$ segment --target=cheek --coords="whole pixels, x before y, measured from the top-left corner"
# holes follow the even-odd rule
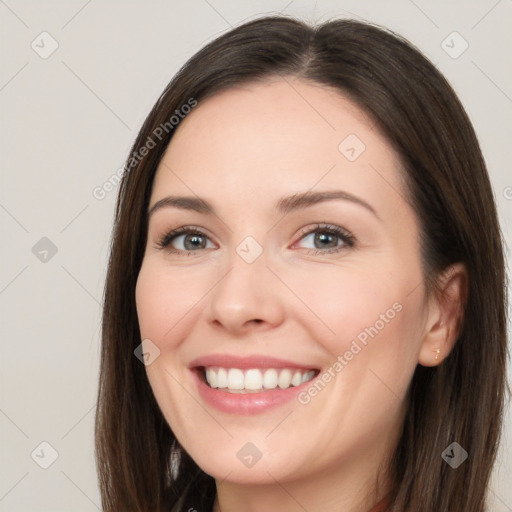
[[[422,325],[424,308],[423,289],[420,285],[411,293],[410,282],[418,282],[413,275],[398,274],[390,271],[379,275],[358,272],[353,269],[339,269],[335,271],[325,268],[325,276],[319,271],[305,279],[301,288],[298,282],[294,291],[307,298],[307,304],[315,314],[308,313],[302,325],[306,325],[317,343],[321,345],[330,360],[321,377],[325,385],[312,386],[299,397],[300,404],[304,404],[333,446],[345,446],[346,442],[356,451],[365,449],[369,433],[378,431],[387,432],[396,431],[407,390],[417,363],[417,356],[422,337]]]
[[[413,287],[409,284],[421,282],[421,273],[417,268],[399,269],[395,264],[368,267],[363,271],[350,265],[335,267],[331,265],[320,266],[312,272],[300,272],[301,279],[289,280],[297,297],[302,298],[308,309],[303,316],[303,325],[307,325],[311,337],[319,343],[334,361],[340,356],[345,360],[341,364],[354,367],[351,372],[366,372],[368,368],[375,369],[387,379],[402,388],[406,385],[415,366],[422,338],[422,327],[424,319],[424,307],[423,286]],[[351,363],[357,359],[357,364]]]
[[[178,334],[182,331],[185,325],[195,318],[196,306],[205,292],[200,285],[194,287],[184,272],[179,273],[166,271],[154,265],[143,263],[138,279],[135,293],[138,319],[142,338],[150,338],[161,350],[173,348],[179,338]]]
[[[187,330],[196,322],[198,308],[192,307],[198,303],[205,292],[196,287],[191,286],[190,278],[184,277],[184,273],[172,272],[150,261],[145,260],[138,276],[135,292],[136,305],[141,337],[142,340],[148,339],[158,347],[160,353],[146,369],[148,380],[161,410],[176,435],[184,436],[191,426],[187,424],[188,414],[182,410],[183,388],[191,385],[180,358],[179,346],[186,337]]]
[[[396,285],[379,278],[364,270],[348,265],[339,266],[333,265],[320,265],[306,270],[300,270],[289,275],[286,279],[291,285],[296,296],[309,310],[307,316],[311,325],[316,321],[317,335],[335,343],[350,339],[379,319],[380,314],[385,312],[392,307],[401,297]],[[295,299],[296,309],[303,307]],[[392,317],[394,311],[390,311]]]

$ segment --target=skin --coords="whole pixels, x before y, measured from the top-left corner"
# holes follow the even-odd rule
[[[419,224],[414,211],[407,201],[399,159],[372,122],[358,107],[338,92],[293,78],[277,78],[238,86],[199,103],[178,128],[157,171],[149,207],[170,194],[203,197],[215,207],[216,216],[167,206],[154,212],[149,221],[147,247],[135,291],[142,339],[151,339],[161,353],[145,370],[158,403],[174,434],[199,466],[217,480],[218,492],[214,512],[278,510],[366,512],[389,491],[385,467],[398,438],[405,411],[404,401],[416,364],[438,365],[452,348],[461,311],[460,300],[465,281],[463,268],[456,265],[440,280],[442,293],[427,297],[421,268]],[[325,370],[349,349],[356,336],[375,323],[395,303],[402,308],[307,405],[295,400],[257,415],[236,415],[218,411],[202,401],[188,366],[194,358],[214,353],[239,355],[268,354]],[[309,191],[342,190],[366,202],[375,212],[349,200],[329,200],[285,215],[276,213],[273,206],[282,196]],[[166,250],[157,247],[157,241],[171,229],[193,225],[205,232],[204,246],[191,249],[179,235]],[[325,222],[348,230],[357,240],[351,248],[334,234],[327,249],[310,234],[300,234],[303,228],[319,234],[316,224]],[[367,146],[355,161],[349,161],[337,147],[350,134],[354,134]],[[253,263],[246,263],[235,250],[247,236],[252,236],[264,250]],[[251,469],[242,464],[236,453],[249,441],[263,454]],[[339,252],[325,252],[338,245]]]

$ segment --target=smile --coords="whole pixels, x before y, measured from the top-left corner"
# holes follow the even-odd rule
[[[260,369],[256,368],[247,369],[214,367],[207,367],[203,369],[203,376],[208,385],[212,388],[234,393],[255,393],[275,390],[276,388],[285,389],[298,386],[313,379],[317,373],[315,369],[309,370],[304,370],[289,368],[264,368]]]
[[[243,415],[261,414],[288,403],[292,403],[299,393],[309,386],[320,373],[319,367],[312,367],[309,363],[282,359],[263,354],[256,354],[244,356],[229,354],[208,354],[195,359],[189,363],[189,369],[200,399],[206,405],[228,414]]]

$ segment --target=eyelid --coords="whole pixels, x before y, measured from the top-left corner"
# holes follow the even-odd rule
[[[162,249],[167,250],[174,253],[188,253],[199,252],[197,251],[191,251],[176,249],[169,249],[168,246],[172,241],[180,236],[190,234],[195,234],[207,238],[213,242],[207,232],[203,228],[199,228],[195,226],[191,225],[185,225],[174,229],[165,231],[164,234],[159,237],[156,244],[156,249]]]
[[[325,254],[339,252],[345,249],[355,246],[356,240],[355,236],[348,230],[338,225],[326,223],[316,223],[315,225],[303,228],[299,232],[297,236],[297,241],[292,244],[292,248],[304,238],[304,237],[316,232],[327,233],[336,236],[344,242],[341,246],[337,246],[333,248],[323,249],[304,249],[314,254]]]
[[[313,233],[313,232],[325,230],[327,232],[342,233],[348,237],[353,235],[347,230],[338,225],[326,223],[316,223],[312,225],[300,229],[297,236],[300,238],[304,237],[305,235]]]

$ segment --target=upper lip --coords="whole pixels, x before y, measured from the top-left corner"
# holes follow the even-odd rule
[[[210,354],[194,359],[189,366],[191,368],[206,367],[215,367],[245,369],[272,368],[292,368],[308,370],[315,369],[314,365],[310,365],[282,359],[275,358],[267,355],[238,356],[223,354]]]

